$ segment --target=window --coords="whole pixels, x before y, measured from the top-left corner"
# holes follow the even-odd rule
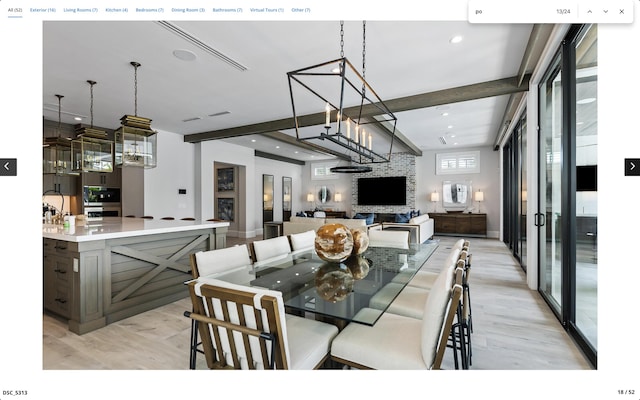
[[[479,151],[468,151],[470,152],[440,153],[436,154],[436,175],[454,174],[475,173],[480,173],[480,155]]]
[[[311,180],[316,180],[337,179],[336,174],[330,171],[331,168],[337,166],[337,162],[333,162],[329,163],[315,163],[311,165]]]

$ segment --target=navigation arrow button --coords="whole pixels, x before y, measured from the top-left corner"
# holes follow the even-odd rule
[[[629,159],[625,159],[625,176],[640,176],[640,159],[634,158],[633,159],[627,158]]]
[[[17,159],[12,159],[2,158],[4,159],[0,159],[0,176],[16,176],[17,174]]]

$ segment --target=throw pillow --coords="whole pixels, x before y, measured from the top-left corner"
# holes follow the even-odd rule
[[[408,223],[411,217],[411,213],[413,212],[407,212],[406,214],[404,213],[399,213],[395,214],[394,222],[397,223]]]
[[[295,214],[297,215],[295,216],[300,217],[307,217],[307,215],[303,212],[299,212]]]
[[[420,212],[420,210],[412,210],[411,213],[410,218],[416,217],[421,215]]]
[[[366,224],[369,225],[373,224],[374,223],[375,215],[374,213],[371,213],[366,216]]]
[[[353,219],[363,219],[367,220],[365,221],[367,225],[370,225],[374,223],[375,215],[374,213],[371,213],[367,215],[359,214],[361,213],[356,213]]]

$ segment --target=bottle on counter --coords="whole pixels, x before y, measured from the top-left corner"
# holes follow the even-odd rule
[[[52,223],[52,212],[50,207],[48,207],[45,213],[45,223],[50,224]]]

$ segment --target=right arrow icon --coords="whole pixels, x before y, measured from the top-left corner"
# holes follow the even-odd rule
[[[640,159],[633,158],[633,159],[627,158],[629,159],[625,159],[625,176],[640,176]]]

